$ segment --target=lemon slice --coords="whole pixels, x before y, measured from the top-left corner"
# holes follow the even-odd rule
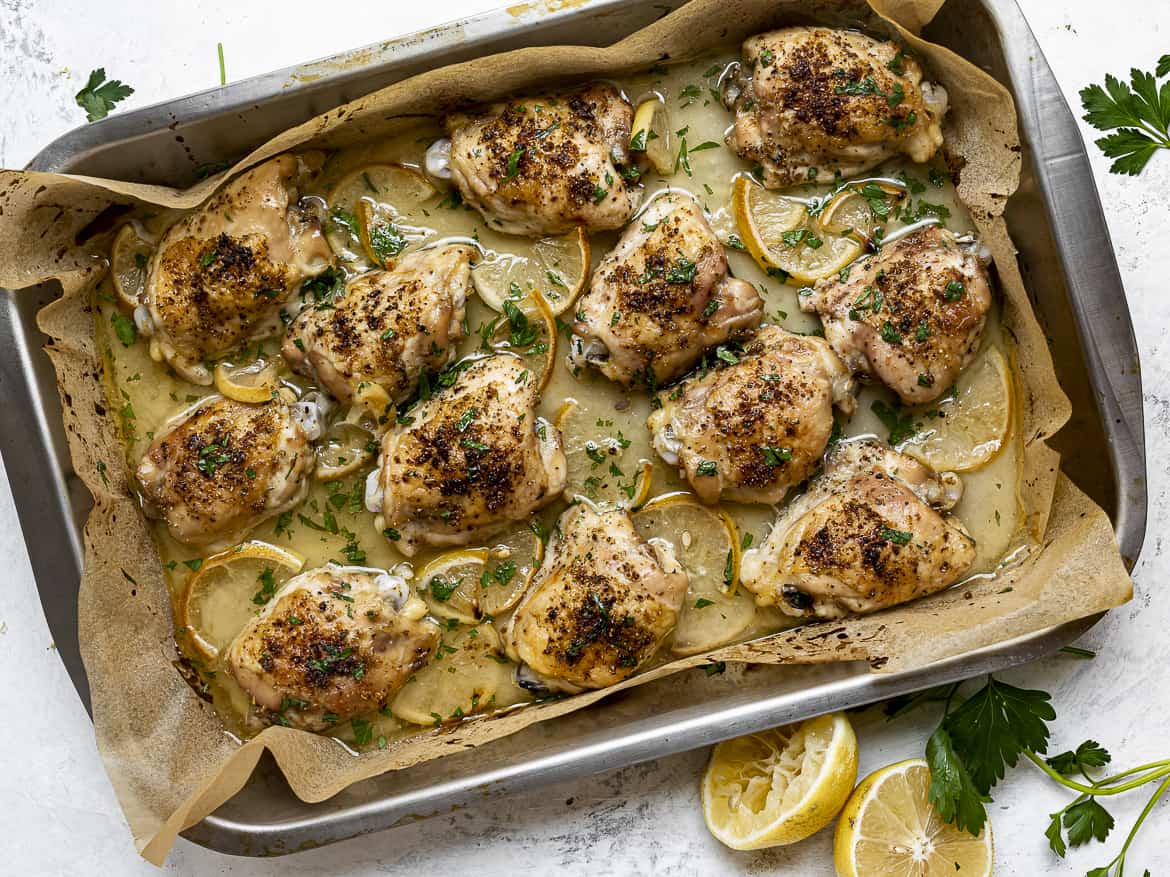
[[[111,245],[110,260],[112,281],[119,297],[131,310],[141,304],[145,286],[150,257],[153,251],[152,245],[141,237],[134,223],[126,223],[120,228]]]
[[[396,718],[416,724],[430,725],[453,719],[459,719],[486,708],[515,702],[524,694],[512,681],[513,665],[503,657],[500,636],[491,624],[481,624],[451,633],[445,632],[442,641],[430,663],[418,672],[404,686],[391,704],[391,711]]]
[[[666,176],[674,172],[674,156],[672,148],[669,112],[663,100],[658,95],[642,101],[638,106],[634,116],[630,144],[630,151],[644,153],[659,174]]]
[[[204,559],[186,585],[179,602],[179,628],[188,643],[205,659],[213,661],[247,623],[271,598],[282,583],[303,569],[305,558],[298,553],[259,541],[250,541]]]
[[[989,347],[960,375],[950,399],[936,403],[925,410],[938,414],[916,419],[924,425],[916,434],[899,445],[898,449],[939,471],[968,471],[982,467],[995,458],[1007,444],[1012,427],[1013,407],[1013,384],[1009,365],[1003,354],[996,347]]]
[[[555,424],[562,434],[567,464],[565,495],[569,497],[582,497],[600,507],[637,508],[647,501],[651,487],[653,463],[632,453],[632,443],[625,432],[611,419],[597,416],[595,410],[571,398],[563,404],[556,417]]]
[[[484,548],[456,550],[442,554],[427,564],[419,575],[420,591],[432,614],[440,618],[453,619],[462,623],[474,624],[479,617],[476,601],[476,592],[480,585],[481,577],[487,568],[490,553]]]
[[[539,290],[534,290],[522,298],[508,298],[502,304],[503,316],[496,318],[496,323],[490,339],[491,346],[499,350],[508,350],[522,357],[534,373],[538,391],[543,391],[553,376],[558,339],[556,320],[547,301]]]
[[[671,650],[677,655],[689,655],[712,649],[737,639],[755,618],[755,606],[751,594],[736,588],[740,554],[740,547],[734,522],[726,512],[700,505],[691,494],[681,493],[656,497],[633,515],[632,519],[636,529],[644,539],[662,539],[672,544],[676,556],[688,574],[687,597],[673,635]]]
[[[475,264],[471,273],[473,283],[481,300],[495,311],[502,313],[504,300],[522,298],[536,289],[543,294],[554,316],[560,315],[569,309],[586,286],[589,278],[591,251],[589,240],[584,228],[579,228],[563,236],[542,238],[515,252],[494,252]]]
[[[993,872],[993,846],[991,826],[989,821],[978,838],[945,823],[938,816],[927,798],[931,775],[924,759],[910,759],[883,768],[866,777],[856,788],[842,812],[836,831],[834,845],[834,861],[839,877],[869,877],[873,875],[914,875],[918,877],[990,877]]]
[[[733,191],[733,210],[741,236],[751,255],[762,268],[783,271],[799,282],[811,283],[838,271],[861,255],[864,246],[852,237],[831,233],[820,228],[809,216],[807,206],[799,200],[769,191],[742,175],[736,179]]]
[[[235,401],[254,404],[269,401],[277,388],[277,362],[259,359],[249,363],[237,366],[226,362],[219,362],[214,369],[214,383],[217,390],[224,396]]]
[[[808,837],[827,826],[848,799],[856,778],[858,760],[856,735],[844,713],[835,713],[727,741],[715,746],[702,781],[701,793],[705,821],[712,834],[725,845],[740,851],[795,843]],[[871,875],[894,873],[878,870],[865,873]]]
[[[823,207],[816,222],[819,235],[830,234],[850,236],[863,246],[867,246],[875,227],[884,227],[888,217],[893,213],[895,205],[906,195],[905,187],[881,180],[862,183],[844,188],[833,195]],[[880,205],[885,205],[885,215],[875,212],[875,205],[880,209]]]
[[[372,460],[379,448],[377,439],[370,429],[349,420],[341,420],[331,424],[316,444],[317,465],[314,476],[321,481],[333,481],[346,477],[362,468]]]
[[[485,570],[488,574],[486,582],[482,573],[476,598],[480,615],[490,617],[496,617],[514,607],[527,590],[543,559],[544,545],[540,538],[529,528],[525,527],[502,539],[489,548]]]
[[[424,224],[426,207],[438,197],[438,191],[419,169],[400,164],[381,163],[361,166],[343,177],[327,195],[331,219],[326,225],[326,237],[337,256],[346,261],[360,260],[363,256],[377,265],[384,266],[387,259],[397,254],[409,244],[425,239],[430,231]]]

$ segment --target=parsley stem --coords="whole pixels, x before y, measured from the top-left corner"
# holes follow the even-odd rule
[[[1170,775],[1158,787],[1141,812],[1130,831],[1115,861],[1119,864],[1118,875],[1122,874],[1126,853],[1144,821],[1157,803],[1170,787]]]
[[[1025,750],[1024,755],[1054,780],[1065,787],[1084,794],[1096,796],[1115,795],[1141,786],[1155,779],[1162,777],[1170,777],[1170,762],[1162,762],[1160,767],[1139,778],[1123,784],[1103,786],[1099,785],[1085,785],[1062,776],[1037,755],[1029,750]],[[1135,773],[1130,771],[1126,773]]]

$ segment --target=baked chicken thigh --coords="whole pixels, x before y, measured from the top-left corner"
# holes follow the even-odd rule
[[[621,173],[627,161],[633,109],[612,84],[597,84],[566,93],[520,97],[468,112],[448,115],[443,122],[446,137],[429,148],[425,167],[432,176],[452,181],[465,201],[481,213],[492,228],[507,233],[538,236],[565,233],[581,225],[592,231],[621,228],[637,207],[639,192]]]
[[[726,138],[727,145],[745,159],[759,165],[767,188],[781,188],[811,180],[830,183],[838,172],[846,177],[864,172],[892,156],[904,154],[917,163],[927,162],[942,144],[941,122],[947,108],[947,93],[940,85],[923,81],[923,69],[893,42],[877,40],[856,31],[816,27],[789,27],[751,37],[743,45],[743,61],[724,84],[723,101],[735,114],[735,121]]]
[[[688,577],[666,541],[643,542],[625,509],[601,512],[584,503],[571,508],[559,520],[559,536],[535,577],[532,586],[511,619],[506,638],[508,655],[524,664],[520,671],[522,684],[571,690],[604,688],[625,679],[652,656],[665,637],[675,628],[687,591]]]
[[[817,282],[813,290],[799,299],[802,310],[817,312],[823,320],[826,340],[851,369],[879,379],[910,405],[929,403],[946,392],[978,351],[981,333],[992,298],[986,258],[980,255],[977,242],[961,242],[953,233],[939,226],[927,226],[883,246],[878,253],[853,265],[846,281],[834,276]]]
[[[378,529],[393,528],[397,548],[410,557],[423,545],[461,545],[496,532],[549,504],[562,492],[566,479],[566,462],[559,430],[534,416],[539,394],[533,378],[521,359],[506,353],[469,362],[452,385],[412,409],[407,419],[385,435],[377,467],[367,482],[366,506],[378,515]]]
[[[293,369],[314,379],[340,400],[348,402],[356,395],[369,397],[374,386],[384,391],[378,413],[386,403],[401,403],[414,394],[422,371],[439,371],[448,364],[463,333],[464,306],[470,281],[470,262],[475,250],[465,245],[448,245],[406,253],[388,265],[386,270],[367,273],[348,281],[344,292],[327,309],[307,305],[289,326],[281,352]]]
[[[744,553],[741,564],[741,582],[754,593],[757,605],[773,605],[796,617],[835,618],[878,611],[937,591],[955,582],[975,560],[975,543],[960,522],[945,514],[961,498],[962,484],[954,473],[937,473],[915,460],[872,441],[842,443],[830,454],[824,472],[812,482],[808,491],[785,508],[763,544]]]
[[[703,503],[714,503],[723,500],[777,504],[791,487],[807,479],[818,466],[833,430],[833,405],[850,414],[854,406],[852,375],[823,339],[796,335],[776,325],[762,328],[733,364],[721,364],[704,375],[689,378],[661,398],[662,404],[646,421],[658,453],[669,464],[678,466]]]
[[[163,518],[172,537],[183,543],[214,548],[234,544],[263,521],[294,507],[306,498],[316,460],[308,438],[294,411],[280,397],[261,404],[244,404],[212,394],[172,419],[159,430],[135,471],[148,513]]]
[[[412,592],[403,578],[381,570],[342,566],[326,566],[305,572],[288,581],[257,616],[252,618],[227,649],[228,670],[269,720],[317,732],[349,718],[385,707],[395,692],[428,661],[440,639],[438,626],[426,620],[426,603]]]
[[[183,218],[167,231],[150,263],[146,286],[146,303],[135,316],[140,329],[152,336],[151,355],[167,362],[182,377],[196,384],[211,385],[213,376],[205,363],[257,338],[276,333],[282,328],[278,315],[282,304],[308,279],[326,271],[333,257],[314,214],[298,205],[298,192],[321,165],[324,155],[312,152],[301,155],[285,154],[269,160],[233,180],[199,210]]]
[[[639,384],[653,389],[678,377],[695,365],[707,350],[730,339],[742,337],[758,325],[763,315],[763,303],[752,284],[729,276],[725,250],[708,223],[699,205],[689,196],[673,193],[658,197],[624,233],[613,250],[598,265],[587,293],[578,302],[570,343],[569,364],[575,371],[589,364],[624,386]]]

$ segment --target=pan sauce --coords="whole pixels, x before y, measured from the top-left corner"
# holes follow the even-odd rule
[[[717,234],[727,243],[738,233],[729,205],[733,179],[751,168],[720,143],[730,117],[713,96],[720,72],[738,53],[729,51],[615,80],[634,103],[655,92],[667,102],[673,131],[683,132],[690,147],[711,142],[721,145],[689,153],[690,176],[682,166],[668,179],[652,172],[644,176],[644,205],[665,188],[684,189],[700,199]],[[213,389],[187,383],[149,357],[146,341],[123,345],[111,329],[118,302],[108,277],[99,289],[95,309],[110,395],[121,415],[127,464],[132,471],[161,423]],[[389,568],[405,560],[375,526],[373,515],[347,497],[360,497],[373,461],[355,474],[336,482],[316,482],[301,512],[310,519],[324,523],[327,509],[338,523],[338,533],[317,530],[296,520],[277,533],[277,521],[263,523],[249,538],[290,548],[306,556],[305,570],[329,562],[352,563],[355,545],[366,566]],[[965,492],[954,512],[977,541],[978,555],[969,575],[989,575],[1023,543],[1018,510],[1019,436],[1015,433],[1003,451],[985,467],[962,475]],[[605,418],[632,443],[623,453],[623,466],[644,459],[654,462],[651,496],[688,489],[675,470],[655,455],[643,424],[652,409],[644,392],[625,392],[601,376],[586,373],[575,379],[564,364],[562,335],[554,378],[544,392],[538,413],[551,420],[567,398],[612,414]],[[421,124],[386,140],[353,146],[331,156],[312,194],[323,199],[334,184],[353,169],[372,162],[398,162],[421,167],[427,146],[439,136],[438,124]],[[816,331],[820,321],[797,306],[797,289],[767,276],[746,252],[728,248],[732,274],[757,285],[766,304],[766,320],[800,333]],[[475,239],[487,251],[510,252],[526,242],[490,231],[477,213],[469,209],[436,207],[428,212],[425,244],[450,238]],[[941,206],[946,225],[959,234],[973,227],[951,184],[925,168],[892,160],[865,177],[895,180],[906,174],[927,188],[909,199]],[[223,669],[192,660],[208,695],[230,730],[243,737],[260,729],[249,721],[249,698]],[[159,521],[150,523],[175,606],[199,554],[172,539]],[[862,386],[857,413],[842,425],[845,437],[875,435],[884,441],[888,432],[869,407],[875,398],[893,402],[892,394],[871,384]],[[727,505],[741,536],[748,532],[759,546],[775,513],[771,508]],[[771,609],[756,609],[752,623],[733,639],[745,640],[794,625],[795,621]],[[388,715],[372,714],[372,733],[362,734],[377,745],[418,728]],[[461,355],[477,348],[476,327],[496,315],[474,297],[467,303],[471,334],[460,347]],[[989,315],[982,342],[1010,353],[996,303]],[[278,360],[279,338],[271,338],[230,359],[235,365],[259,356]],[[513,684],[497,690],[493,706],[504,707],[529,702],[533,695]],[[468,627],[441,622],[449,649],[468,642]],[[594,265],[616,242],[616,232],[591,236]],[[145,227],[156,236],[178,217],[173,214],[140,217]],[[311,383],[282,366],[281,379],[303,393],[315,388]],[[566,506],[560,501],[539,515],[547,529]],[[329,732],[352,745],[354,733],[348,721]],[[829,187],[809,185],[789,194],[809,197],[825,193]],[[417,571],[439,552],[427,549],[410,561]],[[484,623],[503,630],[507,616]],[[179,648],[193,660],[195,656],[179,635]],[[900,223],[891,220],[886,234],[894,234]],[[660,662],[670,659],[668,647],[657,657]],[[695,611],[689,599],[684,612]]]

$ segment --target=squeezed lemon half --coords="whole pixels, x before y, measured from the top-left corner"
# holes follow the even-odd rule
[[[797,843],[827,826],[849,798],[857,773],[857,740],[851,725],[843,713],[834,713],[726,741],[715,746],[700,787],[706,826],[717,839],[733,849],[746,850]]]
[[[834,861],[839,877],[877,877],[881,875],[904,875],[916,877],[990,877],[993,869],[993,844],[990,821],[978,838],[943,822],[927,799],[931,773],[924,759],[911,759],[890,765],[871,774],[858,785],[841,814],[834,840]]]

